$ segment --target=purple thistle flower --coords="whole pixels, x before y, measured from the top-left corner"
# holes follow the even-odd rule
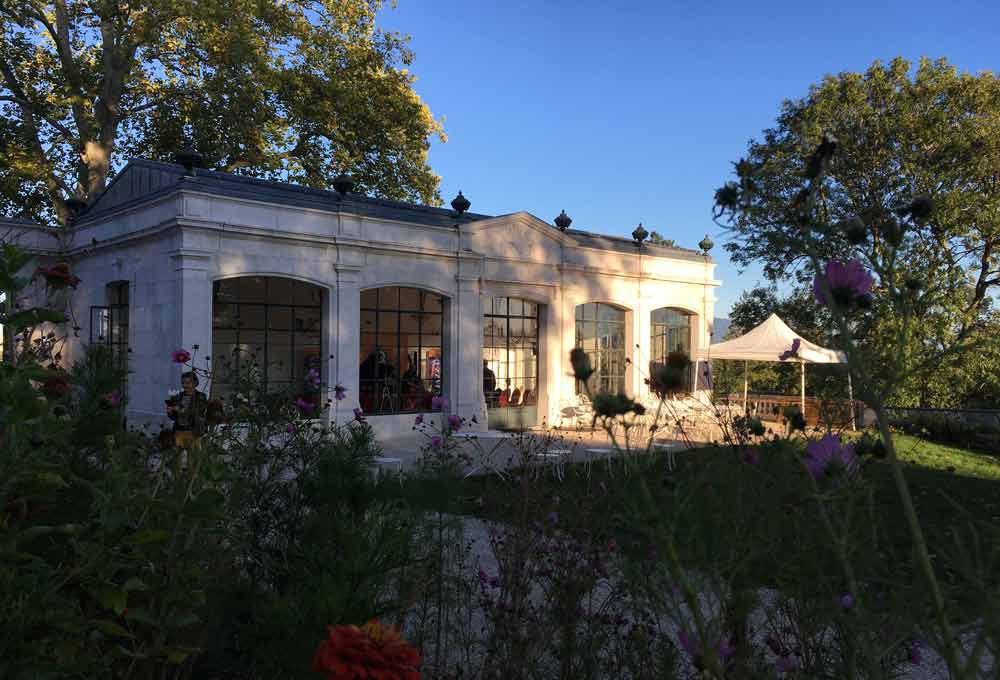
[[[719,640],[716,645],[716,650],[718,655],[722,660],[730,657],[736,653],[736,649],[732,644],[730,638],[726,637]]]
[[[846,308],[858,298],[870,292],[874,281],[859,260],[854,259],[844,263],[833,260],[827,263],[824,276],[816,275],[813,282],[813,291],[817,301],[824,306],[831,306],[835,303]],[[826,282],[833,299],[828,301],[823,284],[824,278]]]
[[[796,669],[797,665],[796,661],[793,656],[789,654],[785,654],[778,658],[775,663],[775,670],[780,674],[790,673]]]
[[[315,408],[315,404],[305,400],[301,397],[298,397],[295,402],[295,406],[299,409],[299,411],[304,413],[312,411]]]
[[[853,474],[858,467],[853,445],[842,445],[839,435],[827,434],[822,439],[810,441],[807,445],[807,453],[805,459],[805,463],[811,475],[818,481],[829,475],[836,474],[840,469],[849,475]]]
[[[294,434],[295,433],[297,429],[295,424],[291,422],[286,428],[286,432],[290,434]]]
[[[439,435],[435,435],[431,437],[431,446],[435,449],[441,448],[442,443],[442,439]]]
[[[680,630],[677,635],[680,645],[689,655],[693,657],[700,654],[700,646],[695,643],[687,634],[684,630]]]
[[[353,411],[354,416],[354,420],[360,423],[366,422],[364,414],[362,408],[354,408]]]
[[[460,429],[462,425],[462,421],[461,417],[456,414],[451,414],[448,419],[448,424],[451,430],[456,431]]]
[[[347,390],[344,386],[337,384],[334,389],[334,396],[337,401],[341,401],[345,399]]]
[[[420,425],[422,424],[424,419],[423,414],[419,414],[415,417],[414,424],[416,425]]]
[[[447,397],[439,396],[434,396],[431,401],[431,405],[433,410],[448,411],[450,403]]]

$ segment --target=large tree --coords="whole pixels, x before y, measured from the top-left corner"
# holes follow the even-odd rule
[[[875,63],[864,73],[843,73],[825,78],[802,99],[785,102],[775,126],[750,143],[747,157],[736,165],[746,202],[731,226],[735,238],[725,245],[736,264],[761,263],[768,279],[808,285],[811,275],[797,235],[803,224],[803,180],[824,134],[837,139],[837,151],[827,169],[819,196],[819,207],[829,223],[841,225],[823,240],[826,260],[848,253],[851,219],[857,217],[870,237],[864,243],[870,254],[888,252],[889,243],[899,241],[900,281],[880,283],[899,287],[907,280],[916,290],[933,291],[934,295],[914,295],[910,317],[912,345],[892,348],[882,342],[901,321],[877,302],[860,329],[874,366],[885,365],[887,353],[902,353],[913,366],[947,346],[970,346],[975,353],[958,353],[956,362],[968,364],[995,335],[1000,325],[993,302],[1000,291],[1000,79],[990,73],[962,74],[946,62],[924,60],[914,69],[902,58],[887,64]],[[945,390],[929,393],[931,365],[895,396],[901,403],[941,404]],[[921,194],[930,197],[934,207],[932,216],[900,235],[896,211]]]
[[[181,146],[191,142],[214,168],[288,180],[321,187],[340,172],[351,172],[362,190],[388,198],[438,202],[438,178],[426,163],[430,138],[443,135],[440,125],[414,92],[406,37],[380,30],[375,22],[383,0],[3,0],[0,4],[0,211],[5,214],[66,221],[68,197],[93,200],[128,156],[167,158]]]

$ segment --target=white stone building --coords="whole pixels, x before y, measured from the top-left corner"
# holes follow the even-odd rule
[[[269,385],[299,387],[312,367],[319,371],[326,386],[344,385],[348,398],[334,403],[330,418],[346,422],[360,406],[380,437],[410,431],[415,413],[429,411],[432,395],[448,396],[451,412],[478,419],[480,428],[564,423],[578,397],[567,356],[577,344],[589,351],[598,370],[593,386],[642,396],[650,364],[678,347],[695,356],[709,344],[714,311],[715,265],[707,254],[560,228],[522,211],[495,217],[324,191],[135,159],[56,241],[51,230],[9,220],[0,227],[39,254],[39,263],[67,259],[82,282],[71,299],[81,342],[104,342],[128,349],[128,415],[131,422],[161,421],[166,391],[178,387],[181,367],[170,362],[171,351],[198,346],[195,365],[213,367],[213,383],[199,388],[223,396],[235,374],[256,361]],[[70,348],[67,361],[79,356],[79,345]]]

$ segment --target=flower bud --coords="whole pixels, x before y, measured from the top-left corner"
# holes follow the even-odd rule
[[[909,213],[916,221],[921,221],[929,217],[934,207],[932,199],[928,196],[923,194],[914,197],[909,206]]]
[[[890,216],[887,220],[883,228],[883,233],[886,241],[893,247],[897,247],[901,244],[903,235],[903,229],[899,222],[894,218]]]
[[[593,375],[594,371],[589,356],[580,348],[574,348],[570,354],[570,359],[573,370],[574,376],[577,380],[586,381]]]
[[[847,220],[843,221],[839,224],[840,229],[845,235],[849,242],[855,245],[859,245],[867,239],[868,233],[868,227],[860,217],[855,216]]]

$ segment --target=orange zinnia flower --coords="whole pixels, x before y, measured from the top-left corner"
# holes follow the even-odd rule
[[[384,627],[375,619],[360,628],[352,625],[328,627],[328,638],[321,641],[314,656],[312,667],[314,671],[324,674],[328,680],[420,680],[419,666],[423,663],[419,652],[407,643],[392,626]]]

